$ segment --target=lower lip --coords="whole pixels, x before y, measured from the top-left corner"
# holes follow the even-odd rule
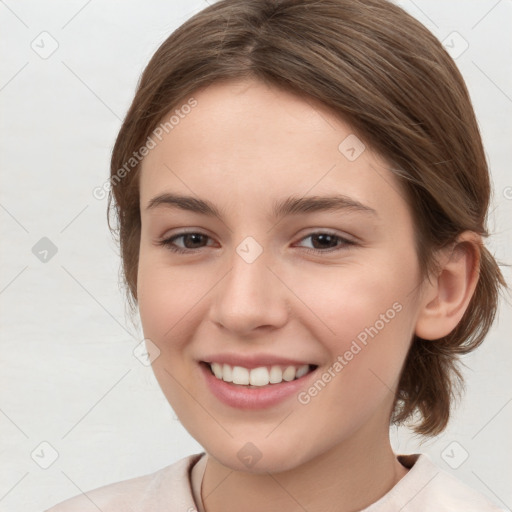
[[[232,384],[219,379],[213,375],[208,364],[204,363],[200,363],[200,367],[209,388],[214,395],[222,402],[232,407],[243,409],[258,409],[267,408],[278,404],[293,395],[297,395],[301,389],[303,389],[306,382],[315,373],[316,369],[312,371],[300,378],[288,382],[284,381],[279,384],[270,384],[266,386],[249,388],[245,386]]]

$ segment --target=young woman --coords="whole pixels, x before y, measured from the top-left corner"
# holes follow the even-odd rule
[[[164,393],[183,425],[205,449],[153,474],[102,487],[57,505],[52,511],[200,511],[204,512],[255,511],[493,511],[498,507],[439,468],[424,454],[396,455],[390,446],[389,425],[408,422],[415,432],[429,437],[441,433],[448,423],[452,398],[461,382],[456,359],[480,345],[491,326],[504,280],[484,242],[491,183],[478,127],[463,79],[439,41],[416,20],[386,0],[220,0],[188,20],[162,44],[146,68],[113,150],[110,186],[129,297],[138,308],[154,372]]]

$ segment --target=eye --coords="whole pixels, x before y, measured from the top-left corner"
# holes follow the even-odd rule
[[[333,252],[345,249],[349,246],[356,245],[356,242],[332,233],[326,232],[314,232],[301,239],[301,241],[311,239],[312,241],[313,248],[306,248],[307,252],[312,252],[318,254],[320,253]]]
[[[191,253],[205,247],[205,242],[212,239],[205,234],[198,232],[187,232],[174,235],[168,238],[160,240],[156,243],[160,246],[164,246],[169,250],[176,253]],[[349,246],[356,245],[356,242],[335,234],[327,232],[314,232],[302,238],[301,242],[311,238],[313,248],[305,247],[306,251],[318,254],[329,252],[333,252],[345,249]],[[175,243],[180,239],[183,247]]]
[[[198,232],[188,232],[174,235],[168,238],[157,241],[158,245],[163,246],[173,252],[180,253],[189,253],[201,248],[201,244],[205,239],[209,239],[208,235]],[[175,241],[181,239],[186,247],[181,247],[175,244]]]

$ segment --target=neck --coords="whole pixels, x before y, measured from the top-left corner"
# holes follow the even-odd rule
[[[339,512],[352,512],[363,509],[375,502],[391,490],[408,471],[397,460],[390,446],[388,434],[375,438],[370,443],[366,432],[361,431],[348,440],[290,470],[279,472],[251,473],[233,470],[223,465],[209,455],[203,479],[201,494],[206,512],[258,512],[263,509],[269,512],[284,512],[301,509],[316,512],[334,511]]]

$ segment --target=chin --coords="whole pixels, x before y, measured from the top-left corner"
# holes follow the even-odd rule
[[[244,443],[240,448],[240,443],[234,442],[232,446],[217,444],[211,450],[206,446],[205,450],[208,454],[222,465],[235,471],[239,471],[254,474],[280,473],[293,469],[308,461],[307,456],[303,451],[299,454],[296,443],[294,446],[277,448],[268,443],[259,450],[254,443]]]

